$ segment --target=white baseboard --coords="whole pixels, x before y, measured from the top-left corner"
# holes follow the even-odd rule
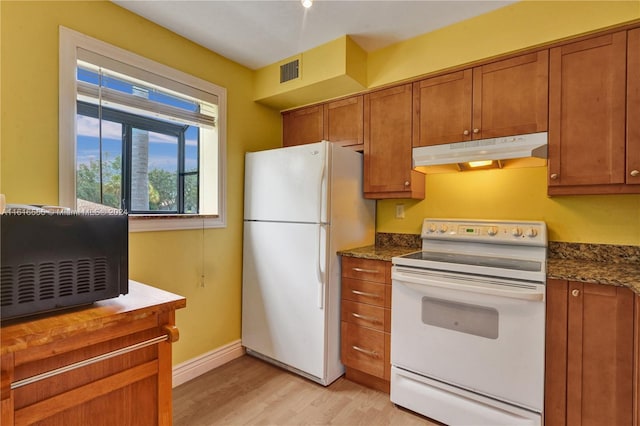
[[[241,339],[228,344],[174,366],[172,370],[172,387],[176,387],[209,371],[243,355],[245,352],[241,344]]]

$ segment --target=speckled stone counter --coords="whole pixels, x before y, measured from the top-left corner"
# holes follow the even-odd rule
[[[419,248],[412,248],[393,246],[378,246],[372,245],[370,246],[361,247],[348,250],[339,251],[337,255],[359,258],[378,260],[389,261],[395,256],[399,256],[420,250]]]
[[[551,279],[558,279],[627,287],[640,295],[640,246],[627,246],[615,245],[555,242],[550,241],[548,250],[547,277]],[[386,234],[378,233],[376,237],[376,244],[369,246],[340,251],[338,255],[378,260],[389,261],[395,256],[399,256],[419,250],[421,246],[420,236],[412,234]]]
[[[617,245],[553,242],[549,242],[547,269],[547,277],[551,279],[558,279],[627,287],[640,295],[640,246],[623,246]]]
[[[399,256],[420,250],[422,242],[419,234],[405,234],[383,233],[376,233],[376,238],[375,245],[355,248],[347,250],[339,251],[338,255],[376,260],[390,261],[394,256]]]

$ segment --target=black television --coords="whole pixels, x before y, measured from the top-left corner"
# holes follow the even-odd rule
[[[128,218],[126,214],[86,213],[63,210],[53,212],[39,208],[13,208],[0,215],[1,246],[0,251],[0,321],[88,304],[128,293]]]

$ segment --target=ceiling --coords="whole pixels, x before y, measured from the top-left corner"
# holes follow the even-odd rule
[[[411,1],[327,0],[314,0],[311,9],[305,9],[298,0],[111,0],[115,3],[186,38],[251,69],[255,69],[272,64],[330,41],[347,34],[366,51],[372,51],[496,9],[515,2],[504,0],[415,0]]]

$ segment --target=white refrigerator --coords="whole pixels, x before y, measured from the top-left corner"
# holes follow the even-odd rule
[[[245,159],[242,318],[242,343],[248,353],[297,373],[323,385],[328,385],[343,374],[344,368],[340,361],[340,265],[336,251],[374,243],[375,223],[375,201],[363,199],[362,176],[362,154],[324,141],[316,143],[257,152],[247,153]]]

